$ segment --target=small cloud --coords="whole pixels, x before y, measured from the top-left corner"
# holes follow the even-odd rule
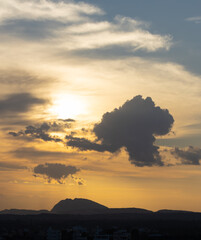
[[[60,121],[67,122],[75,122],[76,120],[69,118],[67,119],[59,119]]]
[[[71,136],[66,136],[67,141],[68,139],[67,145],[72,147],[76,147],[80,149],[82,151],[92,150],[100,152],[108,151],[113,152],[117,151],[116,150],[116,148],[112,149],[112,146],[107,145],[99,144],[95,142],[91,142],[90,140],[83,138],[74,137],[70,135]]]
[[[192,22],[193,22],[197,24],[201,23],[201,16],[195,16],[197,17],[192,17],[184,19],[187,21]]]
[[[117,15],[114,20],[115,20],[115,21],[119,27],[123,28],[128,31],[133,30],[135,30],[137,27],[148,28],[150,27],[150,23],[148,22],[135,19],[132,18],[119,15]]]
[[[43,177],[43,178],[47,178],[50,181],[54,179],[55,180],[59,183],[63,183],[63,179],[64,181],[68,176],[73,175],[80,171],[81,170],[73,166],[67,166],[63,164],[55,163],[44,163],[46,164],[41,164],[36,166],[33,170],[34,174],[34,176],[38,176],[39,175]]]
[[[182,149],[178,148],[174,148],[171,152],[176,158],[181,160],[181,164],[184,165],[200,165],[201,155],[201,150],[200,148],[192,147],[194,146],[190,146],[187,148]]]
[[[86,183],[84,179],[79,177],[72,176],[73,181],[79,185],[80,186],[86,185]]]
[[[7,133],[14,137],[17,137],[23,134],[22,132],[11,132]]]
[[[62,142],[63,140],[56,136],[53,136],[49,133],[54,132],[64,132],[66,128],[70,128],[71,126],[71,122],[62,122],[59,120],[57,121],[49,122],[45,122],[40,125],[36,125],[36,126],[31,125],[27,126],[25,130],[21,130],[17,132],[12,131],[8,133],[14,137],[26,136],[38,139],[42,139],[43,141],[47,141]]]

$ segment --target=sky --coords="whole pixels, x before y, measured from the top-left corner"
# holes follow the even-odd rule
[[[200,66],[201,58],[201,0],[168,0],[124,0],[71,1],[67,0],[8,0],[0,2],[0,89],[0,134],[2,146],[0,152],[0,209],[18,208],[23,209],[51,209],[58,201],[68,198],[86,198],[110,207],[135,207],[153,210],[166,209],[201,211],[200,201],[201,167],[201,70]]]

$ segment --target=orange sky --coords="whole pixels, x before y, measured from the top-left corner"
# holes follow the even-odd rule
[[[1,34],[0,55],[1,64],[0,85],[1,89],[0,104],[1,143],[0,158],[0,208],[51,209],[56,202],[66,198],[87,198],[98,202],[109,207],[137,207],[153,210],[164,209],[175,209],[201,211],[200,200],[201,168],[200,164],[201,154],[200,94],[201,86],[200,75],[175,60],[164,60],[160,54],[166,55],[180,44],[171,33],[158,31],[156,23],[152,25],[146,19],[116,14],[112,21],[104,8],[86,2],[68,1],[57,3],[53,1],[30,1],[8,0],[8,3],[0,3],[0,30]],[[116,123],[111,113],[115,108],[121,116],[124,104],[138,95],[142,95],[142,105],[149,96],[155,104],[154,111],[159,107],[162,113],[167,108],[175,123],[169,125],[164,133],[157,134],[157,127],[163,124],[156,116],[154,132],[149,133],[152,118],[145,110],[145,116],[137,127],[130,125],[131,136],[123,130],[123,119],[115,129],[120,139],[110,138],[109,146],[106,137],[99,138],[94,129],[94,124],[104,123],[104,113],[109,112],[112,120]],[[128,149],[130,143],[125,140],[126,133],[133,142],[144,143],[140,138],[146,136],[153,136],[158,140],[150,146],[159,146],[153,155],[154,161],[158,155],[165,166],[159,166],[160,161],[153,164],[146,154],[143,160],[143,166],[139,166],[137,156],[131,157],[133,151]],[[90,146],[84,148],[67,146],[70,140],[81,142],[87,140]],[[135,152],[142,155],[147,152],[147,148],[141,149],[136,147]],[[133,120],[137,115],[138,107],[131,109]],[[142,129],[142,134],[138,134],[137,128]],[[130,124],[125,116],[125,125]],[[96,147],[107,149],[96,151]],[[115,147],[115,152],[108,148]],[[144,120],[146,125],[140,125]],[[146,127],[148,133],[144,133]]]

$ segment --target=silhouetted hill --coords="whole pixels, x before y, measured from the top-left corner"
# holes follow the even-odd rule
[[[166,214],[187,214],[185,213],[191,214],[195,212],[191,211],[187,211],[181,210],[176,210],[162,209],[163,210],[159,210],[155,213]]]
[[[128,214],[126,213],[133,214],[146,214],[153,213],[152,211],[144,209],[138,208],[110,208],[108,212],[108,213],[113,214]]]
[[[201,213],[199,212],[186,211],[178,210],[172,210],[162,209],[164,210],[160,210],[156,212],[155,211],[155,215],[159,218],[168,219],[177,219],[188,220],[192,219],[190,220],[194,220],[198,219],[201,220]]]
[[[77,198],[73,200],[69,199],[63,200],[58,203],[52,208],[51,213],[58,214],[125,214],[129,213],[129,214],[133,213],[144,214],[151,213],[153,212],[148,210],[137,208],[109,208],[107,207],[90,200],[84,199],[79,199]]]
[[[7,209],[0,211],[0,214],[4,214],[7,215],[5,214],[14,215],[35,215],[45,213],[49,213],[49,211],[47,210],[33,210],[17,209]]]
[[[84,199],[75,198],[74,200],[70,199],[66,199],[59,202],[53,207],[51,211],[45,210],[38,210],[40,211],[33,210],[13,209],[0,211],[0,216],[13,215],[41,215],[48,215],[48,219],[52,214],[55,219],[57,214],[60,219],[62,214],[66,218],[68,216],[74,216],[75,219],[80,218],[81,214],[85,219],[110,219],[111,221],[125,219],[135,219],[160,220],[158,219],[165,220],[197,220],[201,220],[201,213],[197,212],[186,211],[172,210],[160,210],[156,212],[153,212],[149,210],[137,208],[109,208],[105,206],[90,200]]]
[[[52,208],[51,213],[58,214],[92,214],[105,213],[108,209],[107,207],[90,200],[84,199],[75,198],[74,200],[70,199],[62,200],[58,203]]]

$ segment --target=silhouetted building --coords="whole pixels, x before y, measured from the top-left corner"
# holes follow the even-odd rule
[[[61,232],[59,230],[55,230],[50,227],[49,227],[47,231],[47,240],[61,240]]]
[[[84,228],[80,226],[76,226],[74,227],[73,228],[73,240],[87,240],[87,230]]]
[[[133,229],[131,230],[131,234],[130,237],[131,235],[131,240],[139,240],[139,230],[137,229]]]
[[[113,240],[130,240],[130,233],[127,232],[127,230],[117,230],[119,231],[115,231],[113,234]]]
[[[97,227],[96,230],[94,237],[94,240],[111,240],[112,238],[112,236],[110,234],[106,233],[103,232],[101,228]]]

